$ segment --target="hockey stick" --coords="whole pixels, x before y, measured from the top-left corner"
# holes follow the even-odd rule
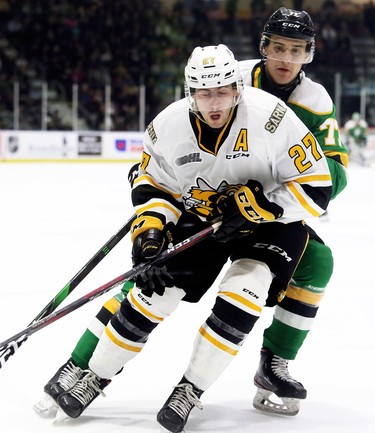
[[[209,226],[181,242],[173,246],[162,253],[152,261],[140,264],[134,267],[130,270],[69,304],[61,309],[33,323],[26,328],[9,338],[0,343],[0,367],[12,356],[22,342],[31,335],[84,305],[89,302],[121,284],[135,278],[141,273],[147,270],[152,266],[158,265],[173,256],[196,244],[209,236],[219,228],[221,221],[216,220]]]
[[[39,313],[32,321],[29,325],[30,326],[42,319],[46,317],[54,311],[83,280],[124,237],[129,232],[132,222],[136,219],[135,213],[95,254],[61,290]],[[0,354],[0,369],[4,364],[27,339],[28,334],[26,333],[12,346],[12,350]],[[4,349],[1,347],[0,351]]]

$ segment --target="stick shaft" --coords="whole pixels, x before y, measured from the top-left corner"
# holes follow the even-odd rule
[[[60,291],[39,313],[30,324],[31,324],[47,316],[55,310],[79,284],[103,259],[124,237],[129,231],[132,223],[135,219],[137,215],[134,215],[105,243],[96,253],[78,272]]]
[[[135,213],[96,253],[54,297],[35,317],[26,329],[32,328],[36,323],[40,323],[44,319],[53,313],[56,309],[83,280],[103,259],[125,236],[130,230],[132,222],[136,219]],[[0,369],[4,364],[21,346],[34,331],[30,333],[21,331],[21,332],[0,344]],[[44,323],[42,327],[47,326]]]
[[[212,234],[217,229],[220,223],[216,222],[200,231],[194,235],[175,245],[162,253],[152,261],[145,263],[139,264],[123,274],[74,301],[66,306],[33,323],[26,328],[9,338],[0,343],[0,367],[13,355],[15,350],[24,342],[24,339],[41,329],[47,326],[89,302],[121,284],[127,281],[135,278],[141,273],[153,266],[159,265],[171,257],[198,243]]]

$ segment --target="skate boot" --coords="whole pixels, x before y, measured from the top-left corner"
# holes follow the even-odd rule
[[[55,374],[44,387],[44,393],[40,400],[34,405],[34,410],[42,416],[46,417],[55,416],[58,409],[56,401],[58,396],[72,388],[82,375],[82,370],[73,363],[72,359],[69,359],[66,363],[61,366]]]
[[[258,390],[253,401],[253,406],[257,409],[271,413],[293,416],[299,412],[299,408],[300,400],[306,398],[307,392],[301,383],[295,380],[290,374],[288,370],[288,360],[287,360],[276,355],[266,348],[262,348],[261,353],[261,357],[259,366],[254,378],[254,383]],[[280,401],[270,400],[272,394],[276,395]]]
[[[57,399],[58,406],[63,412],[57,413],[57,420],[64,418],[65,414],[72,418],[78,418],[82,413],[92,402],[99,394],[105,396],[103,389],[112,381],[108,379],[102,379],[90,370],[83,370],[81,377],[71,389],[60,395]]]
[[[184,376],[179,384],[175,386],[171,394],[157,415],[157,420],[160,425],[159,432],[172,433],[178,433],[182,432],[190,413],[194,406],[198,407],[201,411],[203,407],[199,399],[203,392],[192,384]]]

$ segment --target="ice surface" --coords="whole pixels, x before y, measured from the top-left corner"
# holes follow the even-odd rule
[[[290,372],[306,386],[308,394],[297,417],[268,416],[253,409],[251,403],[255,390],[252,379],[258,363],[263,329],[271,322],[272,310],[266,309],[239,354],[221,377],[202,397],[204,411],[193,410],[187,426],[187,432],[244,433],[310,433],[375,433],[374,407],[375,305],[374,265],[375,225],[375,169],[349,166],[349,186],[330,206],[328,221],[319,220],[309,221],[334,252],[335,271],[313,328],[297,359],[290,364]],[[0,164],[1,205],[0,222],[0,341],[23,329],[133,213],[126,179],[129,165],[123,163],[23,164]],[[196,331],[209,313],[216,292],[213,288],[198,305],[181,304],[176,312],[154,332],[142,353],[131,362],[106,390],[107,398],[98,397],[80,418],[53,425],[52,420],[39,418],[31,408],[41,394],[45,383],[68,357],[77,339],[103,302],[116,292],[109,293],[34,334],[0,371],[1,433],[49,432],[70,433],[132,433],[157,432],[156,414],[185,369]],[[130,243],[127,236],[98,266],[65,301],[64,305],[130,269]]]

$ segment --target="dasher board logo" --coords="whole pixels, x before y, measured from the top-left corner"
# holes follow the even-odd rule
[[[115,145],[116,151],[123,152],[142,152],[143,150],[143,139],[141,138],[121,138],[119,139],[115,139]]]
[[[101,155],[102,153],[102,137],[99,135],[79,135],[78,138],[78,155],[86,156],[93,155]]]
[[[9,136],[8,139],[8,144],[7,142],[9,152],[12,153],[16,153],[19,149],[19,140],[17,136]]]

